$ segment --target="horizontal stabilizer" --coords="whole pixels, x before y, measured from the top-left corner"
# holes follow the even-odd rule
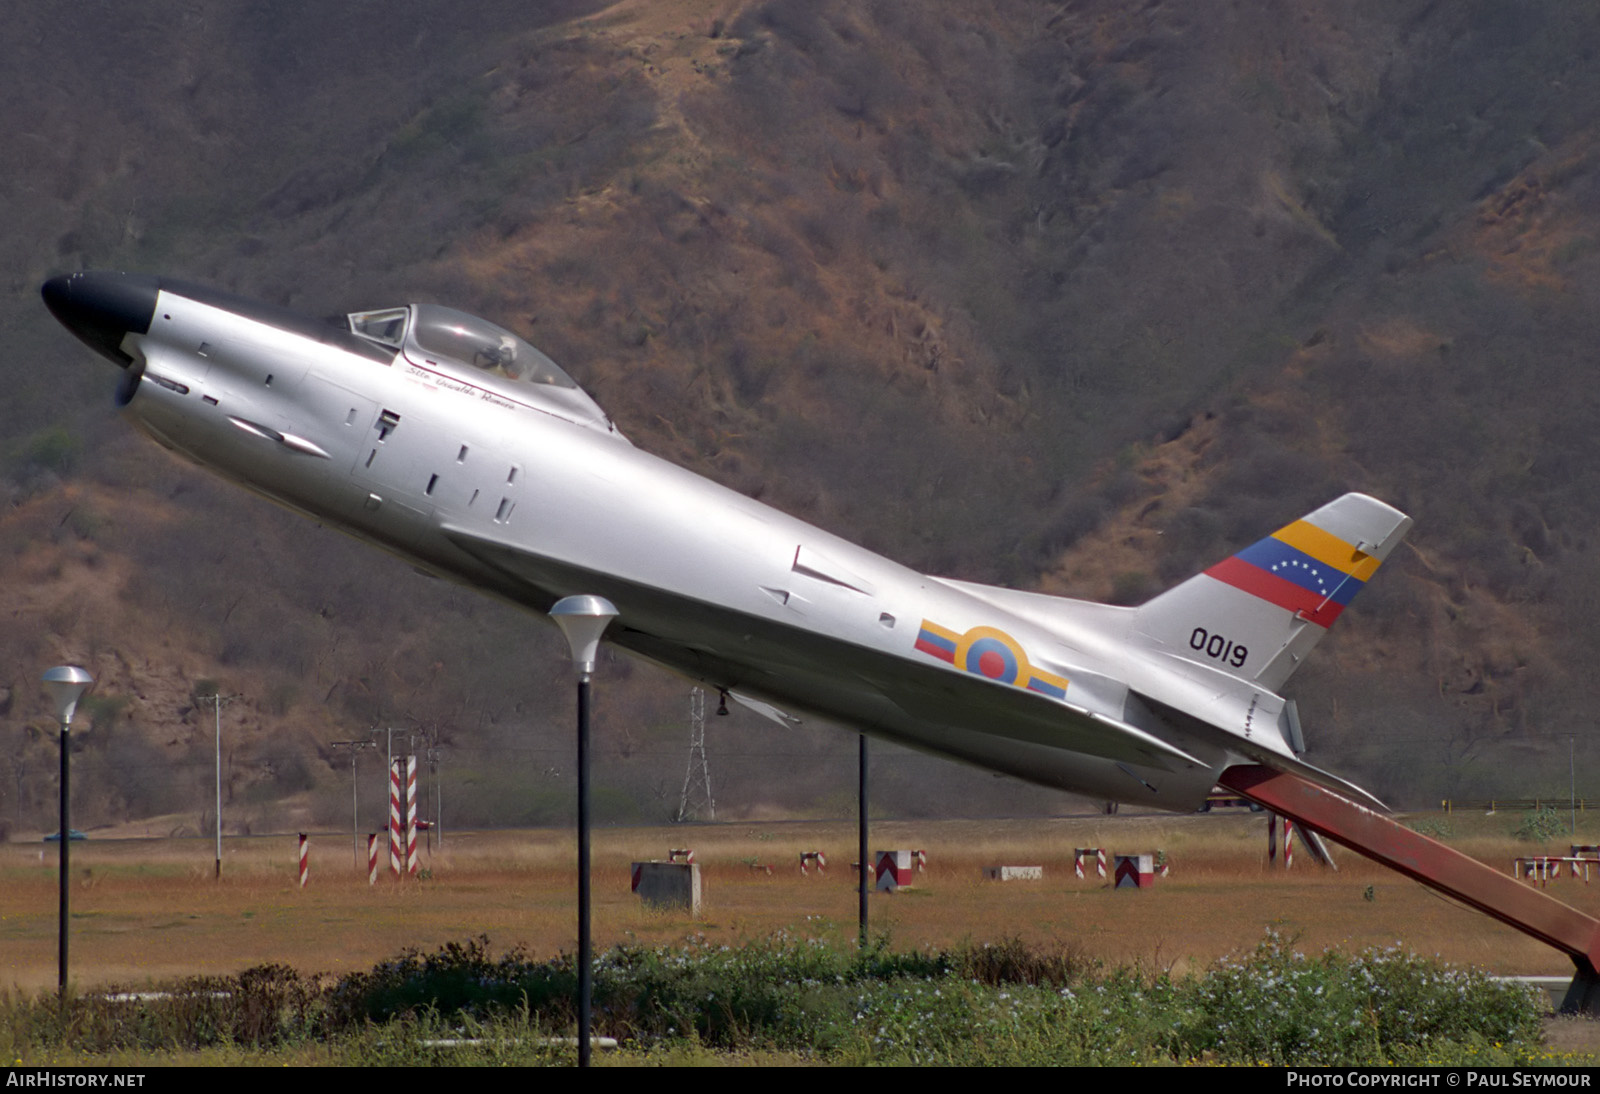
[[[1291,756],[1236,738],[1230,742],[1230,747],[1249,756],[1265,766],[1297,775],[1384,814],[1390,811],[1388,805],[1368,791],[1342,778]]]
[[[1248,758],[1267,767],[1295,774],[1375,809],[1387,812],[1388,808],[1380,799],[1356,785],[1306,762],[1294,755],[1277,731],[1244,731],[1216,718],[1216,714],[1180,684],[1175,690],[1168,686],[1164,694],[1156,695],[1156,689],[1142,688],[1133,692],[1137,701],[1156,714],[1162,722],[1197,742]],[[1261,693],[1256,693],[1256,700],[1266,699]],[[1175,679],[1166,677],[1167,684],[1172,685]]]

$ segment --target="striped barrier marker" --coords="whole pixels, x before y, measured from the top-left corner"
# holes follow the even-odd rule
[[[876,890],[894,893],[900,888],[911,887],[912,880],[911,852],[903,850],[877,852]]]
[[[819,875],[825,874],[826,862],[824,852],[819,851],[803,851],[799,853],[799,865],[800,871],[803,875],[808,874],[810,865],[815,865]]]
[[[1106,852],[1104,848],[1074,848],[1074,873],[1076,878],[1081,879],[1085,878],[1085,863],[1092,855],[1096,865],[1097,876],[1102,879],[1106,877]]]
[[[403,849],[401,779],[402,761],[397,758],[390,763],[390,801],[389,824],[390,865],[392,875],[398,880],[402,875],[402,853]]]
[[[379,869],[379,834],[370,832],[367,839],[369,866],[369,886],[376,885]]]
[[[1514,875],[1543,886],[1547,885],[1549,881],[1560,877],[1560,859],[1547,856],[1528,856],[1514,860]]]
[[[1284,840],[1284,870],[1292,869],[1294,846],[1294,822],[1286,816],[1283,820]]]
[[[675,863],[692,864],[695,860],[695,853],[693,849],[669,849],[669,862]]]
[[[1148,888],[1153,886],[1152,856],[1148,854],[1141,855],[1115,855],[1115,872],[1114,889],[1131,888]]]
[[[417,797],[416,776],[417,760],[414,754],[405,757],[406,793],[405,831],[406,841],[406,874],[414,878],[418,870],[417,843]]]
[[[298,837],[299,885],[302,889],[307,886],[309,870],[308,847],[308,835],[301,832]]]

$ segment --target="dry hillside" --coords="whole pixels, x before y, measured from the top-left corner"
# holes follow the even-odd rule
[[[325,314],[416,298],[448,302],[516,327],[572,370],[638,444],[915,566],[967,578],[1133,602],[1348,488],[1376,493],[1413,513],[1418,530],[1295,684],[1318,761],[1397,799],[1560,790],[1569,732],[1585,756],[1600,528],[1589,360],[1596,338],[1598,13],[1583,5],[1492,0],[1354,5],[1323,0],[1226,4],[666,1],[470,5],[281,2],[266,15],[232,5],[158,0],[131,9],[38,4],[14,14],[0,244],[11,272],[0,313],[14,341],[1,411],[6,569],[0,823],[43,827],[53,792],[38,669],[71,658],[98,675],[83,805],[94,823],[150,814],[198,825],[211,764],[197,693],[228,692],[230,817],[276,827],[288,807],[333,824],[347,805],[348,765],[327,742],[401,724],[445,746],[445,807],[478,824],[558,816],[567,801],[566,680],[555,642],[527,619],[411,572],[169,461],[113,420],[110,371],[54,326],[36,297],[45,276],[83,266],[166,272]],[[725,810],[834,809],[848,796],[851,740],[820,726],[792,735],[741,714],[712,721],[713,772]],[[686,689],[646,667],[619,664],[608,679],[606,813],[652,819],[677,806]],[[878,760],[886,810],[1053,809],[1064,799],[886,748]]]

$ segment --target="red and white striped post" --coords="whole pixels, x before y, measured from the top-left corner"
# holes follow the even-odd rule
[[[406,841],[406,874],[414,878],[418,869],[417,846],[417,797],[416,776],[417,760],[414,754],[405,757],[406,795],[405,831]]]
[[[1093,855],[1098,877],[1104,879],[1107,875],[1107,853],[1103,848],[1074,848],[1074,873],[1076,878],[1081,879],[1085,878],[1085,863]]]
[[[379,870],[379,835],[371,832],[368,837],[369,879],[369,886],[375,885]]]
[[[307,886],[309,870],[308,849],[308,835],[301,832],[298,837],[299,885],[302,889]]]
[[[683,848],[673,848],[669,850],[669,862],[673,863],[688,864],[693,864],[695,860],[695,853],[693,849]]]
[[[809,873],[809,866],[815,863],[819,875],[825,874],[826,866],[826,860],[823,851],[803,851],[799,853],[799,862],[800,872],[804,875]]]
[[[390,770],[390,799],[389,822],[390,864],[393,876],[398,879],[402,872],[402,854],[403,848],[401,782],[402,760],[397,758],[391,761]]]
[[[1283,821],[1284,835],[1284,870],[1292,868],[1294,848],[1294,822],[1286,816]]]

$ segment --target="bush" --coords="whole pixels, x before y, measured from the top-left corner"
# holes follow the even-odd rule
[[[1270,1064],[1531,1063],[1541,1018],[1535,995],[1482,973],[1452,969],[1397,949],[1306,957],[1271,935],[1249,958],[1223,961],[1203,975],[1178,981],[1125,968],[1106,973],[1072,953],[1037,952],[1014,940],[947,951],[899,952],[782,938],[741,946],[618,947],[595,962],[594,1030],[638,1052],[782,1052],[836,1062],[976,1065],[1165,1063],[1190,1060]],[[545,1035],[572,1033],[577,974],[569,955],[539,962],[516,950],[496,959],[482,936],[426,954],[413,951],[330,985],[278,965],[249,970],[236,977],[186,979],[161,998],[128,1003],[106,995],[71,998],[64,1014],[53,993],[30,1001],[0,995],[0,1047],[8,1060],[61,1059],[62,1052],[168,1051],[247,1046],[258,1050],[325,1042],[331,1060],[344,1063],[559,1062]],[[427,1041],[480,1038],[472,1049],[443,1049]]]
[[[1180,1003],[1180,1016],[1173,1029],[1171,1048],[1178,1057],[1210,1055],[1229,1061],[1258,1061],[1281,1065],[1385,1063],[1403,1046],[1425,1047],[1438,1043],[1537,1041],[1541,1011],[1528,988],[1495,980],[1481,971],[1453,969],[1397,948],[1370,950],[1352,957],[1331,950],[1311,959],[1288,948],[1280,938],[1271,934],[1247,960],[1223,960],[1205,976],[1190,983]]]
[[[1531,842],[1545,842],[1566,832],[1568,828],[1567,824],[1553,808],[1547,806],[1525,812],[1522,823],[1512,833],[1516,838]]]
[[[879,945],[860,953],[818,941],[775,940],[743,946],[619,947],[598,957],[594,982],[594,1031],[639,1045],[685,1039],[716,1050],[789,1049],[846,1061],[958,1064],[1102,1064],[1192,1059],[1283,1064],[1382,1063],[1405,1051],[1436,1052],[1478,1043],[1531,1044],[1539,1037],[1537,997],[1479,972],[1453,969],[1396,949],[1349,956],[1331,951],[1310,959],[1271,935],[1248,959],[1223,961],[1202,976],[1180,981],[1120,969],[1105,975],[1078,955],[1034,952],[1016,940],[949,951],[897,953]],[[571,1030],[576,977],[569,956],[536,963],[517,951],[493,961],[482,938],[425,955],[415,952],[340,982],[331,995],[330,1017],[336,1026],[430,1015],[479,1021],[519,1013],[546,1032]]]

